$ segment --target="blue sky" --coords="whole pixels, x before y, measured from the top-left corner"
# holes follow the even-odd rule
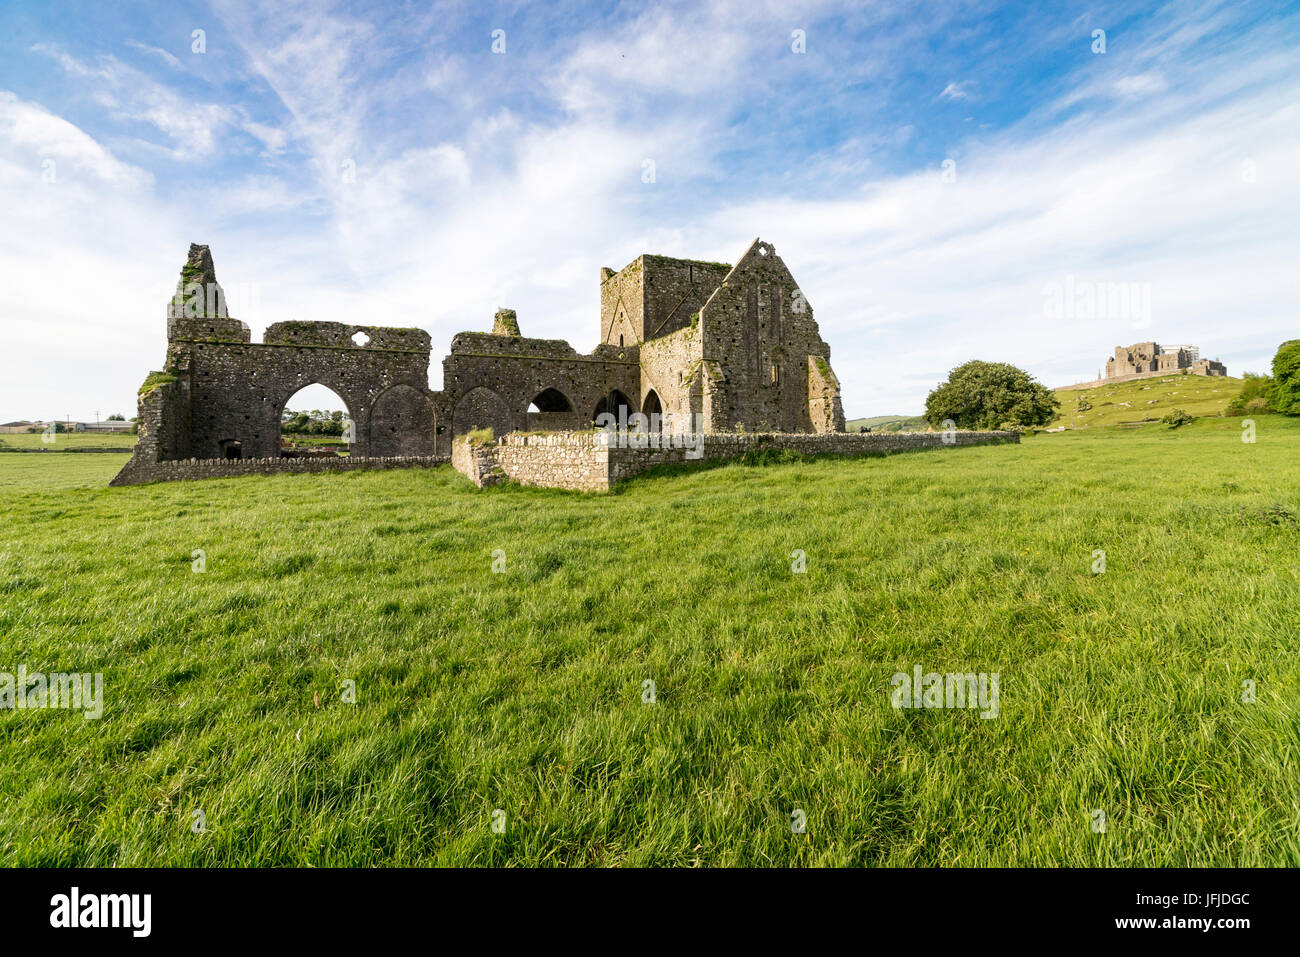
[[[10,344],[0,393],[0,419],[134,411],[135,386],[164,359],[164,307],[190,241],[208,243],[236,313],[255,333],[281,319],[318,319],[425,327],[433,337],[432,386],[440,386],[440,355],[456,331],[489,328],[496,307],[516,308],[525,335],[566,338],[585,351],[598,340],[598,271],[648,252],[732,261],[756,235],[774,243],[800,282],[832,351],[849,415],[915,412],[951,367],[972,357],[1015,362],[1053,386],[1092,377],[1115,345],[1144,340],[1197,344],[1237,372],[1265,369],[1278,342],[1296,336],[1300,242],[1300,9],[1284,3],[751,3],[177,3],[106,5],[8,2],[0,16],[0,306]],[[1145,289],[1151,308],[1111,316],[1057,315],[1045,306],[1048,291],[1065,286]]]

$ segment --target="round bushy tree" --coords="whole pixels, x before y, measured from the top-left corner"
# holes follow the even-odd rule
[[[1300,339],[1285,341],[1279,348],[1272,362],[1272,384],[1270,390],[1270,404],[1276,411],[1290,415],[1300,415]]]
[[[940,428],[945,420],[951,420],[961,429],[996,429],[1004,427],[1026,427],[1047,424],[1057,414],[1059,402],[1052,392],[1021,369],[1006,363],[993,363],[975,360],[966,363],[952,370],[947,381],[939,385],[927,398],[925,418],[933,427]]]

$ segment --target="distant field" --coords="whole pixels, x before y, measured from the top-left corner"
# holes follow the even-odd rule
[[[876,416],[850,420],[846,422],[846,430],[850,432],[856,432],[864,426],[877,430],[890,431],[924,431],[928,425],[923,416]]]
[[[1061,403],[1059,416],[1051,425],[1078,428],[1126,424],[1158,420],[1174,408],[1182,409],[1197,417],[1222,415],[1228,402],[1240,392],[1243,380],[1232,377],[1211,377],[1191,375],[1171,375],[1164,377],[1136,380],[1084,390],[1059,390],[1054,393]],[[1090,411],[1078,411],[1078,401],[1084,399],[1093,406]]]
[[[1182,429],[1100,429],[1030,437],[1021,444],[757,467],[737,464],[637,478],[607,497],[505,486],[479,491],[449,468],[245,478],[106,489],[121,455],[0,455],[0,669],[103,672],[106,705],[98,722],[68,711],[0,711],[0,858],[8,865],[1113,865],[1300,865],[1300,420],[1262,416],[1255,444],[1243,444],[1238,419],[1202,419]],[[999,673],[1000,713],[891,708],[892,675],[913,670]],[[493,810],[505,812],[505,833],[492,833]],[[355,705],[340,699],[344,682],[355,681]],[[1255,682],[1257,701],[1242,702],[1244,681]],[[806,833],[792,833],[793,812],[806,816]]]
[[[102,448],[133,448],[138,437],[130,434],[69,433],[56,434],[54,443],[43,443],[41,433],[0,434],[0,451],[9,448],[36,449],[55,452],[73,449]],[[285,435],[294,446],[327,446],[332,447],[345,446],[347,442],[343,438],[335,436],[303,435]]]
[[[15,434],[0,434],[0,452],[6,448],[39,449],[50,451],[65,451],[69,449],[96,448],[133,448],[138,436],[129,434],[91,433],[62,433],[54,435],[55,441],[51,443],[43,442],[41,433],[19,433]]]

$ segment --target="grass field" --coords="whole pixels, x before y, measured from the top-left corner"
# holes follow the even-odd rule
[[[1182,429],[1099,429],[1027,438],[1023,444],[761,467],[736,465],[639,478],[605,497],[506,486],[478,492],[450,468],[251,478],[106,489],[121,455],[0,455],[0,670],[104,672],[105,710],[98,722],[66,710],[0,712],[0,861],[12,865],[349,865],[356,864],[723,865],[1300,865],[1300,421],[1262,415],[1255,444],[1243,444],[1238,420],[1204,419]],[[1000,712],[892,709],[891,675],[922,669],[1000,674]],[[793,551],[806,554],[806,573],[792,573]],[[345,681],[355,681],[356,704],[340,699]],[[206,552],[206,571],[192,571],[194,549]],[[1245,680],[1256,682],[1257,701],[1242,702]],[[1096,549],[1105,550],[1105,574],[1093,574]],[[792,832],[793,812],[806,815],[806,833]],[[504,834],[492,831],[493,810],[504,811]]]
[[[1100,386],[1093,389],[1058,391],[1054,393],[1061,403],[1059,415],[1052,425],[1074,428],[1123,425],[1157,421],[1174,408],[1182,409],[1197,417],[1221,416],[1229,401],[1240,393],[1243,380],[1233,377],[1211,377],[1192,375],[1171,375]],[[1078,407],[1079,400],[1086,400],[1093,408],[1081,411]]]
[[[86,433],[60,433],[55,435],[53,443],[44,442],[41,433],[20,433],[0,435],[0,451],[7,449],[36,449],[53,452],[97,448],[118,448],[129,449],[134,447],[138,436],[130,434],[96,433]]]

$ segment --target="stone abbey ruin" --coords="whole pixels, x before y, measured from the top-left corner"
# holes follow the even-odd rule
[[[150,373],[140,391],[135,454],[111,484],[256,473],[430,465],[451,461],[481,486],[506,478],[528,483],[594,490],[659,463],[739,455],[753,448],[788,447],[807,452],[875,453],[940,445],[941,435],[846,435],[838,381],[810,305],[772,245],[756,238],[735,265],[642,255],[620,270],[601,269],[601,343],[584,356],[563,340],[525,338],[513,310],[498,310],[492,331],[458,333],[443,361],[443,389],[429,389],[430,336],[420,329],[293,321],[275,323],[253,344],[248,326],[229,315],[208,246],[192,245],[167,313],[167,351],[164,371]],[[286,403],[300,388],[322,384],[342,398],[351,424],[347,456],[300,458],[282,448],[280,428]],[[943,445],[1018,440],[1004,433],[962,433],[944,438]],[[626,441],[611,442],[613,421]]]

